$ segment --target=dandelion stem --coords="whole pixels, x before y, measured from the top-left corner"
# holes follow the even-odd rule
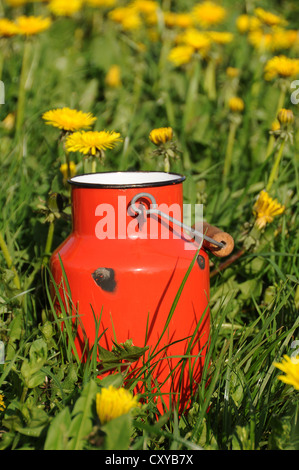
[[[266,154],[266,159],[272,152],[274,147],[275,141],[275,137],[272,135],[270,135],[268,142],[268,144]]]
[[[224,163],[223,174],[223,183],[225,184],[227,180],[227,178],[231,168],[232,158],[233,149],[235,140],[236,133],[238,125],[236,122],[232,121],[230,124],[229,132],[226,151]]]
[[[31,53],[31,43],[29,39],[26,39],[24,46],[21,72],[19,85],[18,100],[17,107],[16,130],[16,135],[19,137],[22,129],[24,118],[25,99],[26,95],[26,81],[29,69],[29,65]]]
[[[49,254],[51,251],[52,244],[54,232],[54,221],[51,221],[49,224],[48,232],[45,249],[45,256],[44,256],[42,264],[45,265],[49,257]]]
[[[272,186],[274,181],[277,177],[278,175],[278,171],[280,162],[283,152],[286,140],[284,138],[281,143],[280,147],[276,155],[275,161],[270,173],[269,179],[267,184],[266,191],[269,192]]]
[[[198,90],[200,70],[200,65],[198,60],[195,60],[193,64],[193,69],[192,67],[191,75],[188,88],[187,93],[185,108],[183,118],[183,130],[185,134],[188,130],[188,126],[193,116],[195,100]]]
[[[282,85],[280,89],[280,95],[278,101],[275,117],[276,117],[280,109],[283,108],[285,100],[286,92],[286,86],[284,85]]]
[[[67,168],[67,178],[69,179],[71,177],[70,162],[69,154],[66,150],[65,153]]]
[[[22,287],[21,286],[18,274],[14,266],[6,243],[0,231],[0,247],[6,262],[7,263],[7,267],[13,271],[15,275],[14,278],[14,283],[17,289],[19,289]]]
[[[91,167],[91,173],[96,173],[96,158],[92,158]]]
[[[164,160],[164,171],[168,173],[170,170],[170,166],[169,157],[166,153],[165,155]]]
[[[215,62],[212,58],[208,63],[205,74],[204,85],[204,87],[207,93],[209,99],[212,101],[216,100],[217,93],[216,92],[216,66]]]

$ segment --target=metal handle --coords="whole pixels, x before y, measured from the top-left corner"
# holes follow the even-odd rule
[[[163,212],[157,209],[157,204],[155,199],[151,193],[142,192],[135,195],[131,201],[130,207],[135,213],[140,214],[145,213],[146,215],[157,214],[163,217],[191,233],[194,235],[199,237],[220,248],[225,248],[226,244],[222,242],[214,240],[214,239],[183,223]],[[148,198],[151,202],[151,208],[143,211],[136,206],[136,201],[143,197]]]

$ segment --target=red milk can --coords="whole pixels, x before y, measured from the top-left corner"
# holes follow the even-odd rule
[[[94,343],[96,335],[94,315],[100,322],[100,345],[111,352],[114,342],[121,343],[131,340],[136,347],[149,347],[143,359],[139,359],[138,365],[152,354],[152,362],[147,364],[146,371],[150,376],[152,391],[163,401],[166,408],[172,406],[169,402],[179,403],[180,412],[186,407],[201,378],[210,335],[209,300],[209,261],[205,248],[197,246],[178,224],[183,221],[183,186],[184,176],[159,172],[110,172],[80,175],[71,178],[73,231],[51,257],[50,267],[56,284],[60,285],[62,278],[62,262],[71,292],[72,302],[82,325],[76,340],[76,348],[81,357],[84,352],[84,342],[87,337],[90,346]],[[185,277],[186,281],[174,309],[174,303]],[[139,367],[133,362],[132,371]],[[150,213],[152,207],[160,209]],[[193,262],[192,269],[187,272]]]

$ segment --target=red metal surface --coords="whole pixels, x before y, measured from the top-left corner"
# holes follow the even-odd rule
[[[167,329],[161,337],[175,298],[196,251],[186,249],[186,241],[173,235],[173,230],[179,231],[178,227],[163,228],[163,237],[168,231],[169,239],[161,239],[161,232],[157,239],[152,239],[149,231],[150,223],[144,224],[138,236],[133,233],[134,218],[126,210],[131,200],[137,193],[146,191],[154,196],[158,204],[177,204],[182,208],[182,182],[158,186],[113,188],[72,185],[73,232],[53,254],[50,263],[52,273],[57,284],[61,282],[62,275],[59,256],[63,264],[71,291],[73,303],[76,307],[90,344],[95,340],[95,327],[92,308],[97,318],[101,315],[100,333],[106,330],[99,343],[105,348],[111,350],[115,338],[119,344],[131,338],[135,346],[143,347],[147,344],[150,348],[145,355],[145,360],[158,343],[156,352],[161,351],[154,358],[148,371],[153,367],[153,392],[159,388],[166,406],[170,406],[169,396],[180,405],[180,412],[187,405],[191,395],[200,381],[210,329],[208,305],[209,293],[209,265],[207,253],[201,248],[198,261],[194,265],[187,280]],[[107,213],[100,215],[99,204],[102,209],[114,208],[115,214],[115,239],[97,239],[96,228],[102,227],[102,223]],[[183,370],[181,357],[187,353],[191,338],[193,347],[189,352],[193,357],[184,361]],[[78,352],[82,355],[83,337],[79,332],[76,345]],[[143,364],[140,360],[132,365],[133,373]],[[156,216],[156,229],[165,224]],[[137,390],[143,392],[142,379]],[[124,232],[124,227],[130,232],[130,236]],[[107,274],[109,280],[102,282]]]

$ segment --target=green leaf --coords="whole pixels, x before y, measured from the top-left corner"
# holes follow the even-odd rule
[[[102,362],[102,365],[107,367],[114,366],[118,364],[123,361],[133,362],[137,361],[140,357],[144,355],[149,348],[148,346],[144,347],[138,347],[133,345],[132,339],[128,339],[125,343],[116,344],[118,343],[113,342],[114,346],[111,351],[106,350],[106,349],[99,345],[98,344],[99,354],[99,358]]]
[[[70,409],[66,407],[60,412],[55,417],[51,423],[46,437],[44,446],[44,450],[66,450],[68,442],[69,436],[69,429],[71,425],[71,415],[69,410]]]
[[[39,437],[47,424],[49,423],[49,418],[46,412],[42,409],[36,406],[32,406],[29,411],[29,421],[28,426],[24,427],[17,427],[17,431],[26,436]]]
[[[47,344],[43,339],[39,339],[34,341],[30,347],[29,354],[29,360],[27,359],[24,360],[21,368],[21,373],[23,377],[27,387],[33,388],[39,385],[43,382],[45,375],[40,369],[42,368],[47,359]]]
[[[105,450],[128,450],[130,442],[131,434],[132,430],[131,423],[131,418],[130,414],[126,414],[112,420],[105,424],[102,428],[106,435],[105,438]]]
[[[68,447],[69,450],[79,450],[83,449],[86,440],[88,436],[92,430],[92,422],[94,414],[92,405],[94,404],[97,390],[98,390],[96,383],[92,380],[84,387],[81,395],[75,404],[74,408],[72,412],[72,421],[69,430],[69,434],[71,437]]]

